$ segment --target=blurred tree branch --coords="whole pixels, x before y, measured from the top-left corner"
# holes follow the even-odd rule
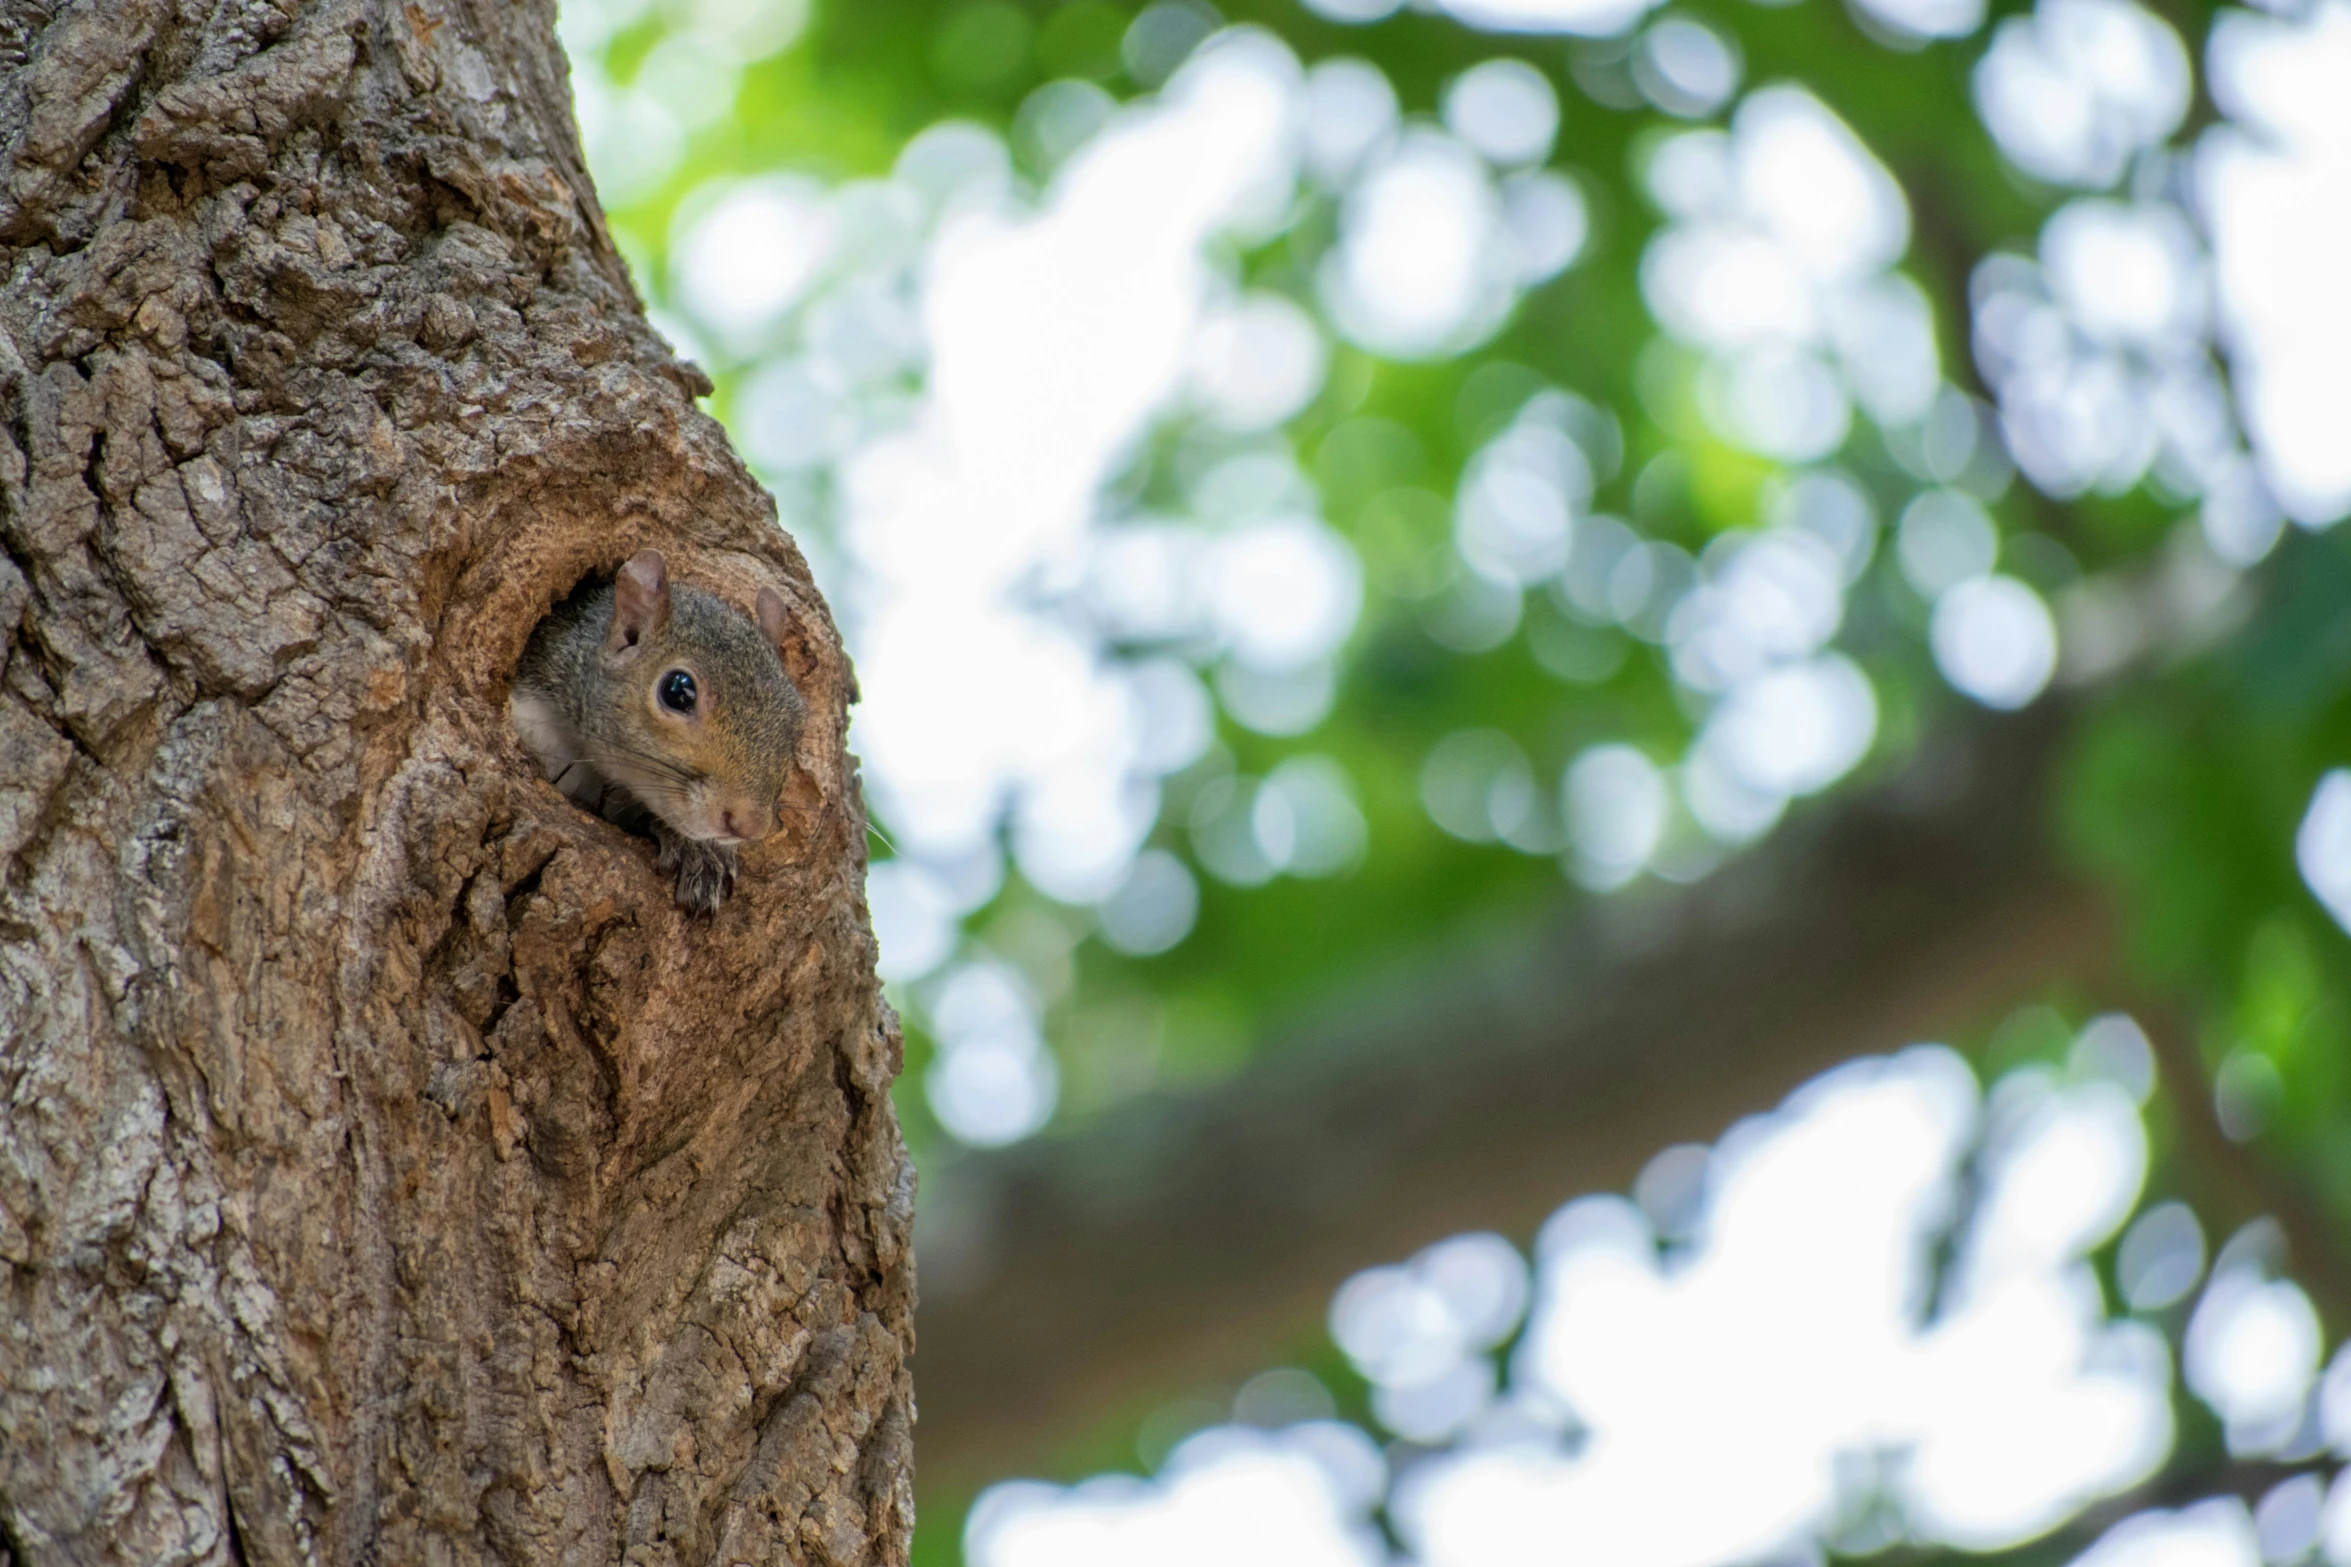
[[[2211,1081],[2197,1054],[2195,1012],[2183,1004],[2124,991],[2128,1005],[2147,1033],[2163,1080],[2171,1089],[2164,1097],[2185,1157],[2178,1165],[2193,1185],[2190,1195],[2199,1213],[2230,1228],[2267,1216],[2284,1234],[2291,1272],[2336,1336],[2351,1313],[2351,1262],[2339,1224],[2328,1214],[2318,1196],[2252,1147],[2226,1136],[2214,1103]]]
[[[966,1158],[936,1171],[922,1219],[921,1436],[926,1485],[955,1488],[1040,1462],[1050,1439],[1184,1381],[1245,1374],[1317,1322],[1332,1289],[1352,1271],[1462,1229],[1497,1228],[1525,1237],[1556,1204],[1580,1191],[1623,1186],[1661,1146],[1712,1137],[1832,1064],[1982,1017],[2042,983],[2104,966],[2110,921],[2047,851],[2041,805],[2073,715],[2054,700],[2020,718],[1960,722],[1932,738],[1894,779],[1806,812],[1753,854],[1698,884],[1586,901],[1505,952],[1466,944],[1304,1026],[1238,1078],[1197,1096],[1149,1098],[1103,1116],[1079,1134]]]

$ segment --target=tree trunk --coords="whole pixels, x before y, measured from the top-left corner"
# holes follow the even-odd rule
[[[900,1040],[876,986],[862,893],[864,818],[843,736],[852,679],[803,561],[693,395],[708,388],[645,324],[582,170],[548,0],[0,0],[0,667],[0,1563],[902,1562],[910,1526],[911,1175],[886,1098]],[[678,911],[645,843],[575,810],[540,778],[503,719],[507,679],[536,620],[578,581],[652,544],[679,577],[748,604],[761,584],[783,592],[810,647],[793,827],[747,855],[736,898],[707,921]]]

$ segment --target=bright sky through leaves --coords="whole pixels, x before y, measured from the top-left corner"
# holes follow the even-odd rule
[[[869,882],[884,969],[910,1018],[927,1133],[986,1148],[1193,1072],[1230,1070],[1256,1043],[1232,936],[1252,905],[1330,910],[1406,886],[1436,856],[1514,860],[1597,896],[1703,877],[1807,799],[1869,774],[1950,704],[2006,712],[2173,657],[2244,613],[2243,571],[2350,509],[2351,2],[2224,12],[2207,37],[2135,0],[2040,0],[1989,25],[1979,0],[1856,0],[1867,49],[1925,50],[1971,109],[1936,132],[1982,146],[1978,183],[2029,216],[1973,254],[1967,212],[1833,75],[1792,74],[1746,20],[1617,0],[1313,0],[1313,47],[1162,4],[1118,39],[1116,67],[1043,78],[994,120],[917,121],[846,161],[704,169],[732,107],[822,19],[744,0],[571,0],[564,12],[591,163],[666,329],[716,370],[730,427],[817,564],[864,683],[855,741],[889,851]],[[2351,1449],[2351,1367],[2326,1374],[2316,1313],[2257,1232],[2210,1236],[2181,1201],[2139,1202],[2150,1069],[2136,1028],[2110,1020],[2084,1032],[2066,1069],[2013,1072],[1981,1096],[1952,1056],[1918,1051],[1849,1069],[1707,1148],[1662,1152],[1634,1193],[1565,1209],[1532,1257],[1477,1235],[1362,1274],[1333,1304],[1333,1338],[1368,1387],[1369,1426],[1316,1417],[1213,1427],[1150,1476],[999,1488],[971,1518],[974,1562],[1387,1562],[1381,1519],[1422,1567],[1536,1561],[1562,1537],[1602,1562],[1702,1567],[1818,1544],[1859,1556],[1908,1535],[1980,1549],[2028,1537],[2139,1481],[2171,1446],[2176,1400],[2198,1400],[2239,1457],[2297,1452],[2313,1421]],[[2351,1567],[2351,1497],[2308,1474],[2250,1507],[2229,1499],[2131,1517],[2078,1559],[2090,1567],[2255,1567],[2319,1550]],[[2246,1141],[2291,1118],[2277,1017],[2313,1017],[2288,944],[2259,949],[2215,1072],[2221,1132]],[[2351,928],[2351,795],[2333,757],[2269,791],[2301,809],[2299,839],[2257,846]],[[972,83],[1044,56],[1041,22],[970,5],[933,71]],[[1451,27],[1480,52],[1413,83],[1381,27]],[[1642,124],[1604,166],[1589,133],[1603,112]],[[1609,336],[1552,304],[1617,297]],[[2111,1291],[2082,1259],[2111,1238]]]
[[[1583,1558],[1631,1567],[1680,1567],[1796,1556],[1814,1544],[1866,1555],[1873,1507],[1892,1506],[1910,1537],[1984,1551],[2020,1542],[2152,1473],[2171,1445],[2171,1353],[2152,1327],[2108,1316],[2084,1257],[2123,1229],[2137,1203],[2148,1157],[2135,1099],[2149,1084],[2145,1040],[2118,1016],[2093,1022],[2072,1051],[2078,1077],[2026,1068],[1979,1096],[1971,1071],[1951,1053],[1927,1047],[1838,1069],[1705,1150],[1672,1150],[1653,1212],[1617,1197],[1586,1197],[1560,1210],[1538,1241],[1531,1309],[1516,1252],[1495,1237],[1466,1237],[1350,1282],[1332,1305],[1334,1336],[1374,1385],[1385,1423],[1439,1449],[1398,1477],[1384,1504],[1416,1561],[1440,1567],[1549,1563],[1568,1539]],[[1099,1560],[1286,1560],[1274,1548],[1367,1567],[1389,1559],[1366,1529],[1365,1455],[1307,1425],[1271,1435],[1220,1426],[1181,1447],[1158,1481],[1003,1487],[975,1511],[966,1539],[974,1567],[1060,1567]],[[2321,1344],[2302,1292],[2241,1259],[2224,1263],[2207,1286],[2187,1337],[2187,1379],[2250,1452],[2281,1439],[2314,1391]],[[2119,1525],[2084,1561],[2140,1563],[2200,1540],[2216,1562],[2251,1564],[2250,1521],[2234,1503]],[[2141,1272],[2180,1252],[2178,1209],[2152,1209],[2132,1233]],[[2172,1297],[2191,1285],[2203,1248],[2189,1220],[2190,1272],[2161,1286]],[[1498,1377],[1490,1351],[1515,1343]],[[1248,1495],[1245,1511],[1210,1503]]]

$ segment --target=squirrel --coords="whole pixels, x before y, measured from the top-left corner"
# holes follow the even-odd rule
[[[713,595],[670,582],[663,555],[649,548],[629,560],[609,583],[578,591],[554,607],[534,631],[517,668],[509,702],[510,723],[553,783],[579,807],[631,831],[648,831],[658,845],[658,867],[674,875],[677,901],[690,912],[712,913],[722,904],[737,877],[737,845],[764,838],[781,824],[781,802],[805,719],[805,704],[781,657],[788,629],[785,601],[771,588],[758,592],[755,621]]]

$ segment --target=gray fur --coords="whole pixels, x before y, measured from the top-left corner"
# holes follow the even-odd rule
[[[704,913],[719,907],[736,877],[735,840],[711,825],[716,800],[741,801],[757,818],[756,837],[773,830],[805,720],[805,705],[778,653],[752,619],[706,591],[669,584],[667,624],[617,652],[607,646],[617,594],[608,581],[582,590],[554,607],[532,636],[516,669],[508,711],[517,733],[553,782],[582,809],[657,839],[661,870],[674,873],[680,904]],[[656,715],[651,693],[663,673],[688,667],[696,679],[704,721],[689,726]]]

